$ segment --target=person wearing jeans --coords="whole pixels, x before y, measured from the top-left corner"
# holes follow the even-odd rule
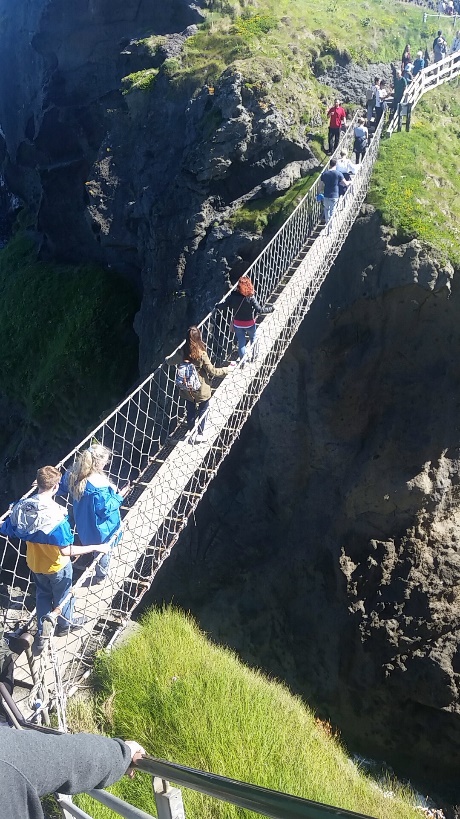
[[[100,556],[95,568],[95,576],[91,579],[91,584],[101,582],[108,576],[112,551],[119,543],[122,536],[120,508],[130,485],[126,485],[119,491],[104,471],[109,463],[111,454],[110,450],[99,443],[95,443],[78,454],[73,465],[65,474],[61,482],[60,494],[69,494],[73,503],[73,512],[79,539],[84,546],[104,544],[110,550]],[[95,558],[99,549],[95,549]]]
[[[323,199],[324,214],[326,225],[330,222],[340,196],[339,186],[347,187],[351,183],[346,180],[341,172],[336,169],[337,162],[334,158],[330,162],[329,169],[323,172],[320,177],[324,187],[324,201]]]
[[[227,375],[232,369],[233,365],[217,368],[211,363],[198,327],[194,326],[188,328],[185,345],[166,359],[166,365],[179,365],[184,362],[193,364],[200,384],[199,389],[180,388],[180,394],[186,401],[187,427],[190,434],[194,429],[197,419],[201,419],[196,434],[189,437],[189,443],[199,443],[205,440],[205,426],[206,418],[205,414],[208,408],[211,395],[211,384],[213,378]]]
[[[330,155],[334,152],[338,146],[340,138],[341,128],[346,122],[346,111],[341,107],[338,99],[336,99],[333,106],[328,110],[327,115],[329,117],[328,140],[328,148]]]
[[[36,479],[38,491],[35,495],[23,499],[13,506],[9,515],[0,527],[0,534],[25,540],[27,545],[26,561],[35,582],[36,590],[37,624],[37,633],[34,645],[37,654],[44,649],[43,626],[43,619],[57,608],[62,609],[57,621],[56,636],[63,636],[74,630],[81,628],[87,618],[73,618],[73,601],[70,597],[65,601],[72,589],[72,564],[69,557],[93,551],[93,547],[74,546],[74,540],[65,509],[53,500],[60,487],[61,472],[53,466],[45,466],[38,470]]]
[[[261,306],[255,297],[255,291],[252,283],[248,276],[243,275],[239,279],[236,289],[232,291],[228,297],[224,299],[216,305],[216,309],[222,309],[227,306],[233,313],[233,327],[236,338],[238,349],[238,354],[240,361],[246,355],[247,349],[247,336],[253,351],[256,334],[256,314],[265,314],[273,312],[273,306],[268,305],[264,307]]]

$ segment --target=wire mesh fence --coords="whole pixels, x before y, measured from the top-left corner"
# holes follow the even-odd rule
[[[122,511],[124,536],[113,551],[109,574],[99,585],[92,585],[97,557],[88,561],[81,557],[74,562],[75,612],[88,618],[81,630],[53,640],[53,651],[59,654],[61,698],[78,683],[90,668],[95,650],[111,641],[127,621],[178,538],[272,376],[317,293],[346,238],[365,199],[383,128],[382,119],[348,191],[340,200],[329,225],[323,226],[318,180],[247,271],[256,288],[259,301],[274,305],[274,312],[265,316],[258,327],[254,348],[217,387],[211,399],[206,421],[208,440],[193,446],[185,437],[185,403],[175,384],[175,367],[164,362],[73,450],[57,466],[69,470],[79,452],[95,440],[112,450],[108,471],[115,485],[129,481],[132,487]],[[34,616],[33,580],[25,562],[25,543],[0,537],[2,616],[7,631],[30,624]],[[207,315],[199,326],[211,359],[219,364],[230,361],[234,348],[232,313],[225,305]],[[354,119],[336,150],[352,150],[355,123]],[[43,680],[49,672],[50,654],[45,651],[37,678]],[[57,689],[54,673],[47,686]]]

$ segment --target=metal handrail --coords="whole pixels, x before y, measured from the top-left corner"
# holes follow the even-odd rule
[[[335,817],[353,819],[372,819],[370,817],[340,808],[327,805],[244,782],[151,757],[144,757],[136,763],[136,768],[153,776],[172,781],[182,787],[187,787],[204,794],[274,819],[331,819]]]
[[[373,817],[288,794],[164,760],[147,756],[134,763],[133,767],[163,781],[171,780],[176,784],[274,819],[345,819],[371,819]],[[87,794],[126,819],[151,819],[151,815],[102,789],[89,790]],[[0,702],[15,714],[19,729],[27,729],[60,735],[62,732],[33,724],[26,721],[6,688],[0,682]],[[61,806],[71,815],[80,819],[87,819],[88,815],[63,795],[58,795]]]

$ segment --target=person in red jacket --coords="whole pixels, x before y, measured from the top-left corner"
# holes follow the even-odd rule
[[[328,139],[329,153],[332,154],[339,144],[340,134],[342,124],[346,121],[346,111],[341,107],[338,99],[336,99],[333,106],[328,110],[327,115],[329,119]]]

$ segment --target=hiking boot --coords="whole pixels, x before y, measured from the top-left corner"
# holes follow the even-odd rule
[[[39,657],[43,651],[45,644],[45,638],[37,632],[33,641],[32,652],[34,657]]]
[[[19,636],[8,636],[7,634],[7,639],[9,647],[12,652],[17,655],[21,654],[24,651],[32,647],[34,640],[33,635],[27,632],[25,632]]]
[[[62,628],[59,627],[56,629],[55,636],[62,637],[67,635],[72,632],[76,631],[80,629],[88,622],[89,618],[84,616],[75,618],[69,625]]]

